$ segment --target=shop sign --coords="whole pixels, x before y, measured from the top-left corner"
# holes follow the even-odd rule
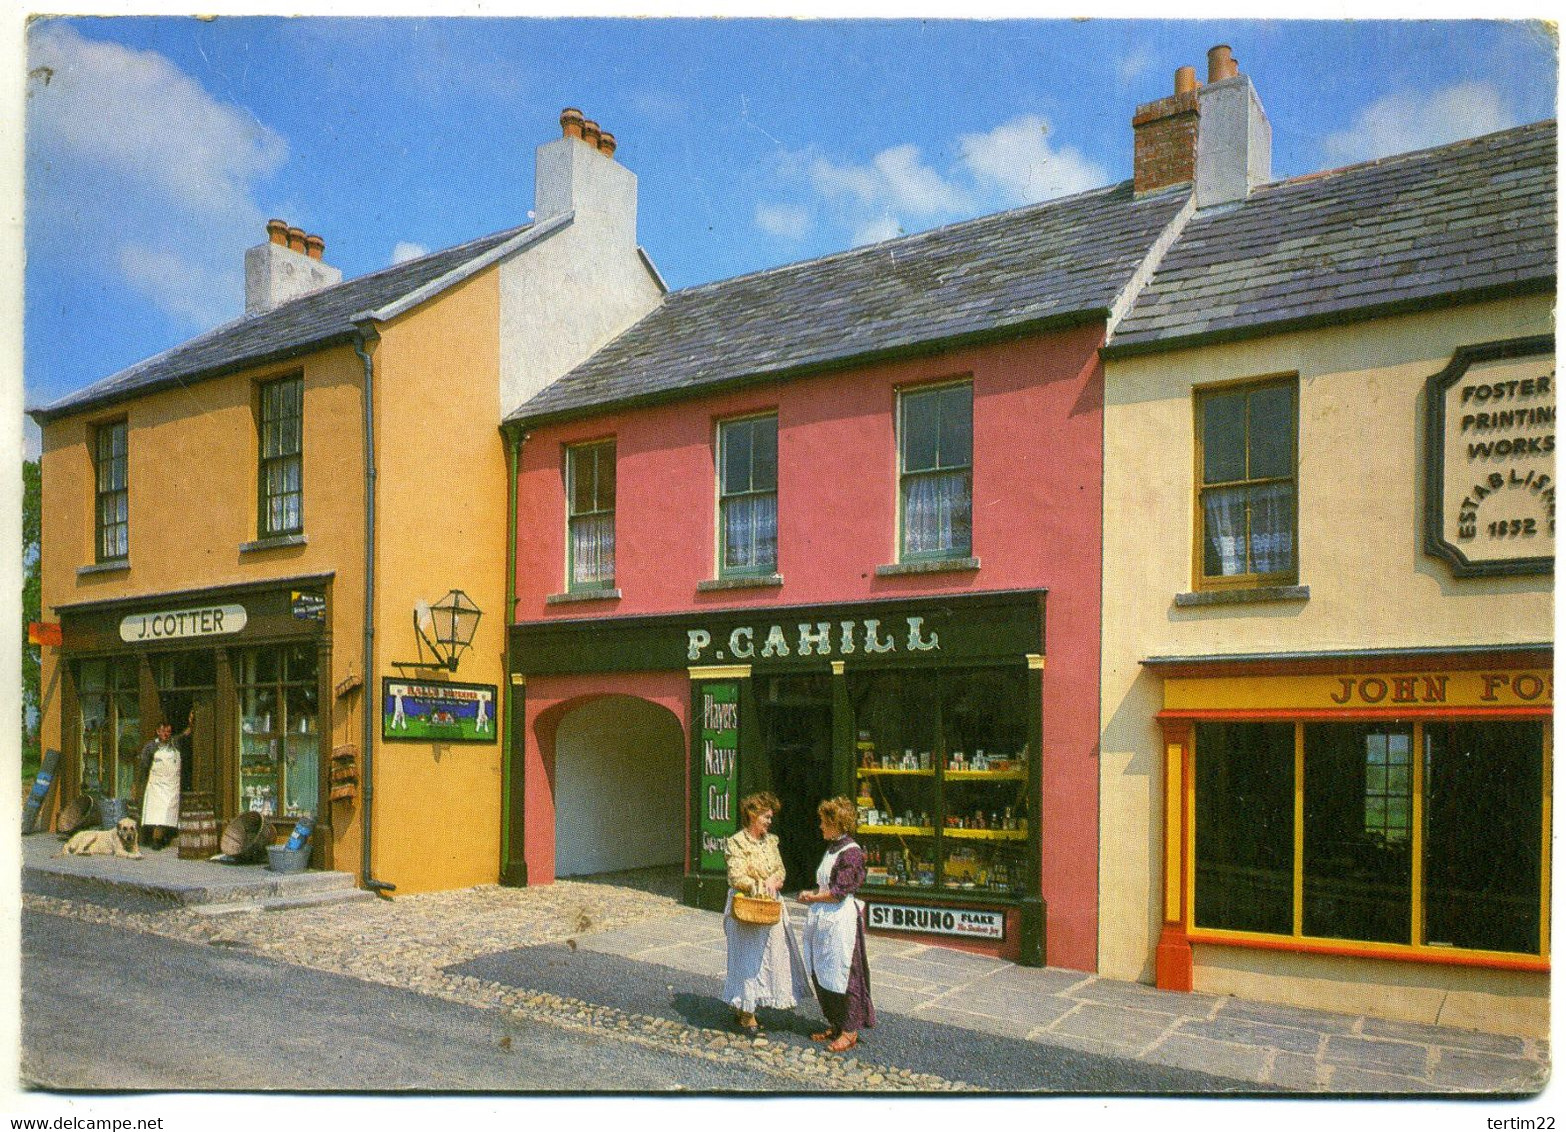
[[[705,627],[686,629],[687,659],[694,663],[711,660],[763,660],[793,656],[846,657],[861,653],[871,655],[900,652],[931,653],[940,651],[940,633],[925,628],[925,616],[906,616],[900,623],[884,627],[880,619],[802,621],[788,625],[774,624],[763,626],[742,625],[731,629],[715,650],[712,629]]]
[[[1550,708],[1553,704],[1553,673],[1548,670],[1496,670],[1366,673],[1320,675],[1169,678],[1165,681],[1165,710],[1318,710],[1399,709],[1410,712],[1448,709],[1537,707]]]
[[[699,803],[700,868],[705,871],[720,871],[726,868],[725,840],[738,829],[737,796],[737,761],[739,741],[739,707],[737,682],[708,682],[700,685],[700,774]]]
[[[1545,337],[1484,344],[1457,350],[1450,365],[1427,381],[1427,422],[1426,551],[1449,561],[1458,577],[1549,572],[1553,570],[1555,526],[1555,453],[1556,383],[1552,340]]]
[[[382,739],[433,742],[492,743],[496,741],[495,710],[497,686],[481,684],[432,683],[383,678]]]
[[[248,622],[245,606],[236,603],[190,609],[134,614],[121,619],[118,633],[123,642],[134,644],[168,640],[233,634],[242,631]]]
[[[293,590],[290,595],[292,614],[295,620],[307,620],[324,621],[326,616],[326,601],[324,593],[312,591],[303,591]]]
[[[996,940],[1005,939],[1004,912],[874,903],[868,906],[868,926],[873,929],[951,935]]]

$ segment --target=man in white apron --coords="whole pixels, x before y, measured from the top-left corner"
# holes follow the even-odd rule
[[[164,848],[178,833],[181,781],[181,756],[179,747],[172,737],[172,725],[166,721],[158,725],[155,738],[144,746],[138,758],[137,780],[141,785],[141,820],[143,843],[156,850]]]

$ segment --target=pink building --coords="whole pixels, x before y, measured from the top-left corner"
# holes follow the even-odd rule
[[[511,415],[505,426],[517,468],[511,654],[512,729],[504,876],[513,884],[679,862],[689,903],[721,908],[725,893],[721,840],[736,828],[738,798],[758,788],[776,792],[790,888],[809,885],[822,848],[814,817],[818,800],[842,793],[859,800],[872,928],[1049,965],[1093,969],[1096,951],[1102,388],[1098,350],[1158,239],[1183,219],[1186,192],[1134,192],[1129,183],[670,295],[639,324]]]

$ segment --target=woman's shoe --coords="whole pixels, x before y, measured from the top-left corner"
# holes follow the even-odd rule
[[[826,1030],[811,1034],[810,1039],[814,1042],[829,1042],[834,1040],[840,1035],[841,1031],[834,1027],[831,1027]]]
[[[757,1036],[760,1031],[760,1026],[754,1015],[741,1012],[736,1015],[735,1023],[739,1030],[751,1037]]]
[[[834,1053],[843,1053],[855,1047],[858,1042],[858,1033],[840,1033],[836,1039],[827,1046],[827,1051]]]

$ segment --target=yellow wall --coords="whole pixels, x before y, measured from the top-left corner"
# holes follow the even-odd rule
[[[362,672],[362,436],[360,402],[361,366],[351,347],[343,345],[285,365],[250,370],[142,397],[132,402],[51,423],[43,429],[42,603],[44,620],[59,620],[54,607],[331,573],[332,685],[350,671]],[[307,545],[241,553],[240,546],[257,538],[257,435],[255,387],[258,382],[302,371],[304,380],[303,517]],[[94,481],[91,444],[95,425],[120,418],[127,420],[130,570],[78,575],[77,569],[94,561]],[[58,649],[42,648],[44,701],[41,725],[43,746],[61,748]],[[329,746],[357,742],[361,696],[334,702]],[[334,806],[335,858],[339,866],[357,852],[356,809]]]
[[[502,687],[505,637],[506,455],[499,427],[499,270],[489,269],[382,329],[375,352],[378,468],[376,591],[377,632],[373,695],[378,701],[381,677],[400,674],[391,662],[419,659],[411,612],[419,598],[433,603],[454,588],[464,590],[483,612],[475,640],[450,680]],[[374,876],[405,893],[495,883],[500,869],[501,743],[483,744],[379,743],[375,758]],[[496,733],[503,732],[497,701]]]
[[[1150,980],[1160,919],[1161,739],[1154,714],[1162,707],[1161,681],[1140,666],[1149,656],[1194,655],[1524,643],[1553,639],[1551,577],[1454,579],[1445,563],[1423,554],[1423,383],[1446,365],[1457,346],[1552,331],[1550,298],[1532,297],[1136,358],[1112,359],[1106,363],[1105,533],[1099,971],[1111,977]],[[1176,608],[1174,595],[1193,590],[1194,389],[1206,384],[1295,372],[1299,373],[1299,583],[1310,588],[1309,601]],[[1197,949],[1197,989],[1257,988],[1274,983],[1273,997],[1341,1010],[1356,996],[1375,998],[1380,980],[1417,979],[1430,993],[1392,995],[1389,1007],[1426,1021],[1441,992],[1502,984],[1526,998],[1540,992],[1540,978],[1426,965],[1361,963],[1247,952],[1237,965],[1262,974],[1230,975],[1232,949]]]

